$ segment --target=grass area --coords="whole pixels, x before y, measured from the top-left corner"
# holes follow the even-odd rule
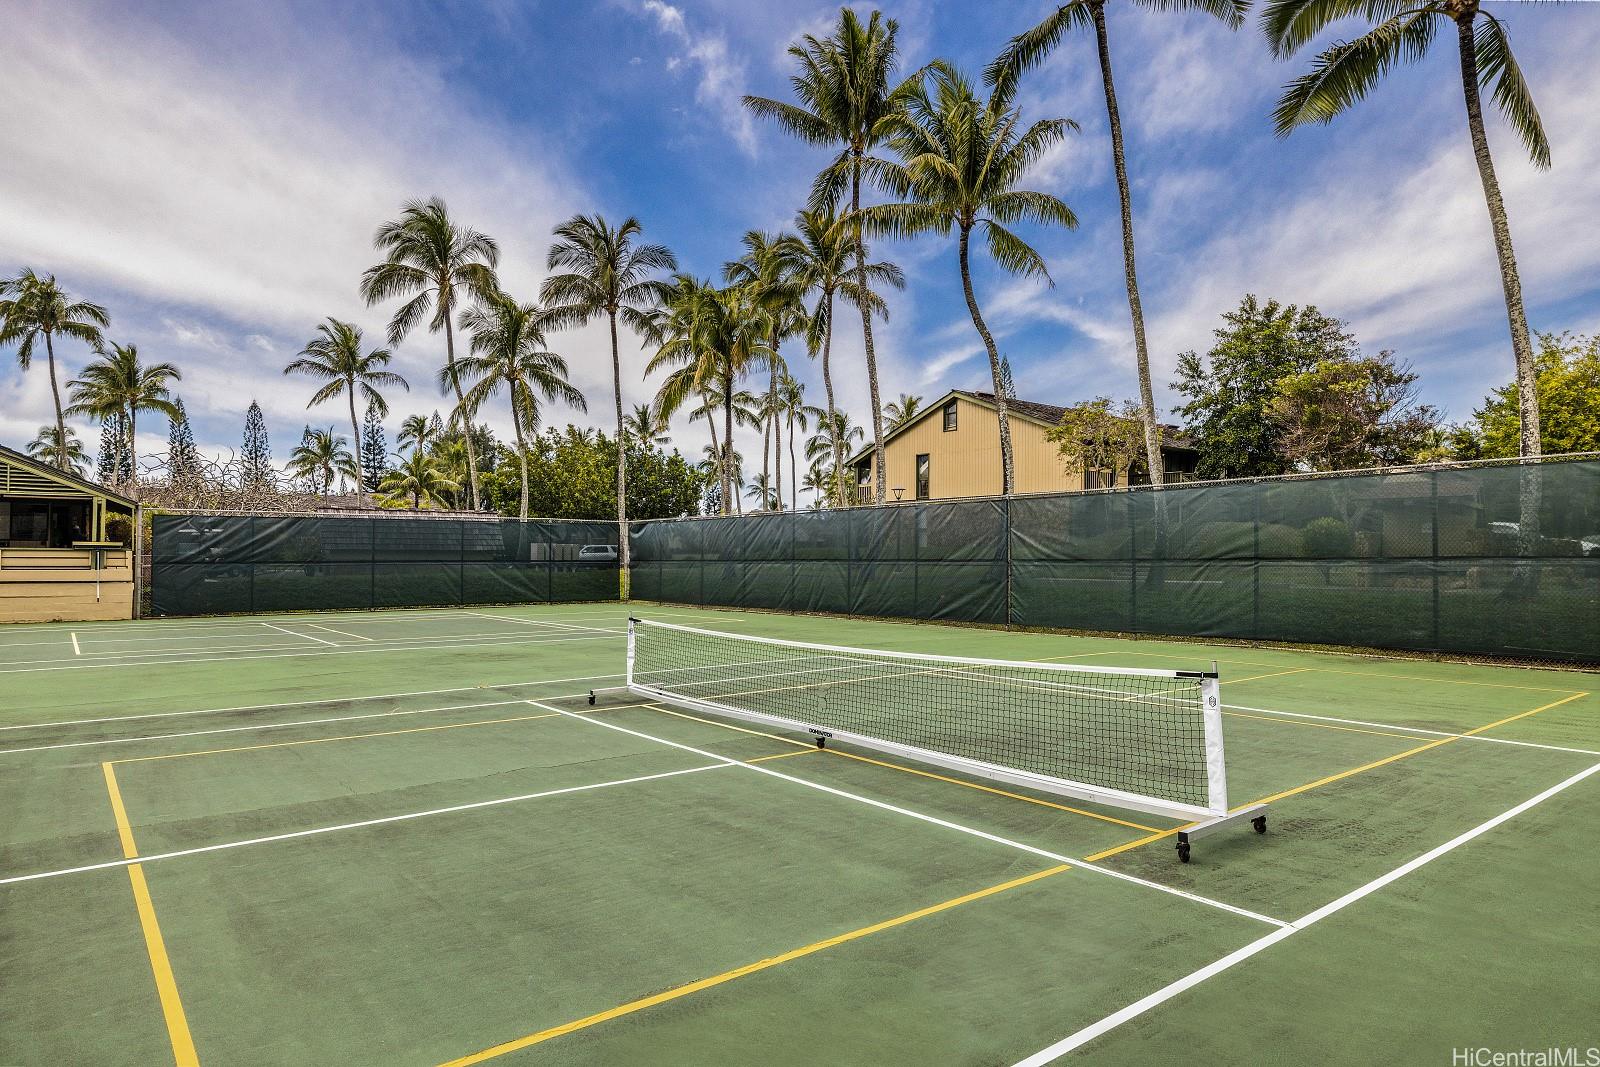
[[[1372,1060],[1447,1063],[1452,1049],[1600,1045],[1600,1030],[1581,1006],[1600,982],[1592,836],[1600,801],[1599,680],[1576,672],[633,604],[634,614],[734,632],[904,651],[1221,671],[1231,802],[1272,801],[1270,832],[1209,836],[1179,865],[1172,821],[986,783],[902,760],[603,693],[591,707],[587,692],[621,684],[627,608],[605,604],[299,615],[9,627],[0,636],[0,960],[0,1063],[356,1064],[873,1063],[1012,1064],[1068,1054],[1108,1063]]]

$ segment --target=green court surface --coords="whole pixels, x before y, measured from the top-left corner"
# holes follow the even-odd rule
[[[1599,1047],[1600,678],[1588,673],[632,604],[578,604],[6,627],[0,639],[0,1064],[954,1064],[1451,1062],[1452,1051]],[[1176,861],[1173,820],[1013,789],[860,749],[639,701],[620,686],[628,614],[743,634],[923,653],[1221,672],[1231,803],[1272,802],[1268,833],[1227,832],[1198,841],[1191,864]]]

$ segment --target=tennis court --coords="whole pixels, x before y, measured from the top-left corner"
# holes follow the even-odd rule
[[[1044,1063],[1063,1055],[1113,1063],[1371,1060],[1449,1063],[1452,1050],[1599,1046],[1595,821],[1600,814],[1600,698],[1594,673],[703,609],[632,603],[304,614],[7,627],[0,645],[0,1064],[189,1064]],[[660,702],[623,689],[629,616],[747,636],[926,655],[1219,673],[1230,804],[1270,803],[1268,832],[1237,828],[1205,838],[1187,864],[1174,855],[1179,820],[1004,783],[834,740]],[[759,665],[741,679],[772,711],[795,680],[758,685]]]

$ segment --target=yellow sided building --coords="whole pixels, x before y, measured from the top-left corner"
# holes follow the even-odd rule
[[[133,616],[134,578],[132,553],[125,545],[108,537],[107,523],[114,509],[132,515],[136,510],[134,501],[111,490],[0,445],[0,623],[127,619]]]
[[[939,499],[1000,495],[1002,486],[999,427],[994,395],[955,389],[885,435],[887,500]],[[1066,407],[1012,399],[1007,405],[1012,440],[1016,493],[1043,493],[1105,488],[1128,483],[1129,471],[1088,470],[1066,463],[1056,444],[1046,438],[1046,432],[1059,423]],[[1199,452],[1173,427],[1163,427],[1163,454],[1166,483],[1193,480]],[[859,502],[869,502],[874,481],[873,449],[870,442],[850,459]],[[1137,471],[1132,479],[1136,485],[1141,479]]]

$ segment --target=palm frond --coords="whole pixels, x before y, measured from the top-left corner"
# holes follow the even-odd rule
[[[1366,96],[1376,82],[1407,50],[1407,16],[1397,16],[1387,20],[1353,41],[1334,45],[1320,54],[1307,74],[1289,83],[1273,113],[1275,133],[1285,137],[1296,128],[1313,122],[1326,124],[1343,111]],[[1434,18],[1433,13],[1420,13],[1408,18]]]
[[[1550,146],[1529,88],[1512,51],[1505,27],[1498,19],[1486,12],[1481,12],[1482,22],[1477,26],[1474,44],[1480,79],[1483,84],[1492,86],[1492,99],[1503,115],[1522,140],[1530,158],[1539,169],[1548,169],[1551,165]]]

